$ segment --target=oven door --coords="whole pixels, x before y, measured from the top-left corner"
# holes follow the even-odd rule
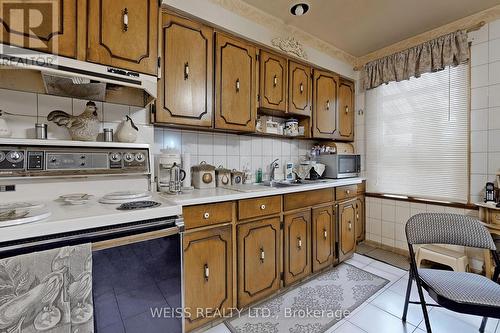
[[[361,170],[360,159],[360,155],[352,154],[339,154],[337,160],[337,178],[342,178],[355,177],[359,176]]]

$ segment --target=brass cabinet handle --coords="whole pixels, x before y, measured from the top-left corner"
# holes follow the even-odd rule
[[[356,219],[359,219],[359,214],[356,214]]]
[[[209,277],[209,273],[210,273],[209,269],[208,264],[205,264],[204,267],[204,277],[205,281],[208,281]]]
[[[330,110],[330,102],[331,101],[327,100],[326,107],[327,110]]]
[[[236,90],[236,92],[239,92],[240,90],[240,81],[241,80],[237,79],[235,84]]]
[[[352,229],[352,223],[350,220],[348,223],[348,230],[351,231]]]
[[[189,77],[189,64],[187,61],[184,65],[184,78],[186,81]]]
[[[303,83],[300,83],[300,88],[299,86],[300,94],[302,94],[304,90],[304,88]]]
[[[348,196],[350,194],[350,190],[347,190],[345,191]]]
[[[347,114],[349,112],[349,108],[347,105],[345,108],[345,113]]]
[[[123,12],[122,10],[123,20],[123,31],[128,31],[128,9],[126,8],[124,8]]]
[[[276,87],[278,82],[278,79],[276,75],[274,75],[273,80],[273,86]]]
[[[264,263],[265,255],[264,249],[261,247],[260,250],[260,259],[261,263]]]
[[[323,229],[323,236],[326,241],[327,238],[327,230],[325,229]]]
[[[264,204],[263,203],[260,207],[261,210],[265,210],[266,209],[266,205]]]
[[[298,237],[297,238],[297,246],[299,250],[302,248],[302,241],[300,236]]]
[[[207,212],[205,212],[203,216],[205,218],[203,219],[208,219],[210,216],[211,215]]]

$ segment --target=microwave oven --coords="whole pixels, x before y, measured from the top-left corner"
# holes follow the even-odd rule
[[[323,175],[324,178],[328,178],[337,179],[343,178],[358,177],[361,171],[361,160],[360,155],[356,154],[328,154],[324,155],[320,155],[316,157],[316,161],[325,165],[325,171]]]

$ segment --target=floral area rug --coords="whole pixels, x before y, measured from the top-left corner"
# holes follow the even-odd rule
[[[239,316],[233,318],[225,322],[226,326],[234,333],[322,333],[346,316],[388,283],[388,280],[348,264],[344,263],[322,274],[267,301],[250,308]]]

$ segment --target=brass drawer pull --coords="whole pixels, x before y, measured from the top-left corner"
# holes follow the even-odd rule
[[[205,264],[204,267],[204,277],[205,281],[208,281],[209,279],[209,272],[210,274],[208,264]]]
[[[350,190],[347,190],[345,191],[348,196],[350,194]]]
[[[301,94],[302,94],[304,90],[304,88],[303,83],[300,83],[300,89],[299,87],[300,93]]]
[[[347,105],[345,108],[345,112],[346,114],[349,113],[349,108]]]
[[[190,79],[189,78],[189,64],[187,61],[184,65],[184,80]]]
[[[302,241],[300,236],[298,237],[297,238],[297,246],[299,250],[302,248]]]
[[[236,90],[236,92],[239,92],[240,90],[240,81],[241,80],[237,79],[235,84]]]
[[[203,216],[205,220],[206,219],[209,219],[210,215],[208,212],[205,212]]]
[[[327,236],[327,231],[325,228],[323,231],[323,236],[326,241],[328,234]]]
[[[330,110],[330,102],[331,101],[327,100],[326,107],[327,110]]]
[[[273,86],[276,87],[278,82],[278,79],[276,75],[274,75],[273,82]]]
[[[265,210],[266,209],[266,205],[264,204],[263,203],[260,207],[261,210]]]
[[[128,31],[128,9],[126,8],[125,7],[122,13],[123,17],[123,31]]]
[[[348,223],[348,230],[351,231],[352,229],[352,223],[350,220]]]
[[[262,248],[260,248],[260,259],[261,263],[264,263],[265,255],[264,249]]]

